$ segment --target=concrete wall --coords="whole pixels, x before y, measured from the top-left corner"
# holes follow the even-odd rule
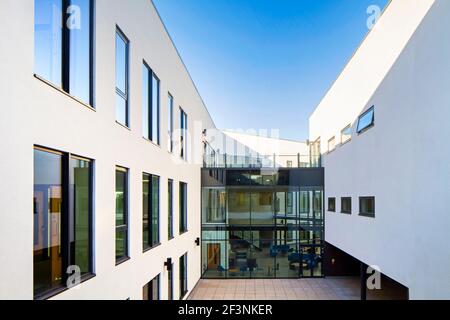
[[[167,275],[163,263],[170,256],[174,262],[174,297],[179,298],[178,258],[188,251],[188,288],[192,290],[200,276],[200,249],[194,242],[200,235],[201,190],[200,169],[202,162],[202,130],[215,127],[150,0],[97,0],[95,31],[95,112],[34,77],[34,0],[3,0],[0,19],[5,27],[0,30],[4,45],[0,51],[0,85],[1,91],[0,148],[1,152],[0,173],[3,182],[0,187],[0,212],[2,219],[0,226],[0,299],[33,299],[33,145],[40,145],[90,158],[95,160],[94,217],[94,261],[96,277],[55,297],[55,299],[142,299],[142,286],[161,273],[161,297],[167,299]],[[115,165],[130,168],[130,260],[116,267],[115,261]],[[142,62],[144,58],[161,80],[161,147],[142,139],[141,117],[142,82]],[[115,39],[116,23],[130,40],[130,131],[116,123],[115,104]],[[162,245],[146,253],[142,253],[142,172],[159,175],[161,179],[160,206],[160,228]],[[182,106],[188,115],[191,140],[189,164],[180,160],[177,153],[172,155],[167,152],[167,91],[175,98],[174,127],[179,128],[178,106]],[[178,181],[188,182],[188,232],[178,236]],[[167,179],[174,178],[175,189],[174,210],[175,239],[167,241]]]
[[[383,273],[409,288],[410,299],[450,299],[450,252],[448,248],[450,219],[449,189],[450,171],[450,154],[448,145],[450,109],[450,59],[450,2],[445,0],[393,0],[386,11],[311,117],[311,140],[321,137],[327,197],[337,197],[337,213],[327,212],[326,217],[326,241],[368,264],[379,266]],[[325,154],[327,140],[351,123],[353,139],[329,154]],[[362,134],[356,134],[357,119],[362,112],[375,105],[375,126]],[[376,219],[359,216],[359,196],[376,196]],[[353,198],[353,215],[340,214],[340,196]]]

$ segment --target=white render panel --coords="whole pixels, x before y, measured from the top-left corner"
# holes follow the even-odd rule
[[[34,77],[34,0],[3,0],[0,19],[5,26],[0,32],[5,45],[0,52],[0,79],[2,116],[0,120],[1,147],[0,176],[4,182],[0,187],[0,212],[2,219],[0,226],[0,299],[33,299],[33,145],[39,145],[95,159],[94,216],[94,261],[96,277],[53,298],[56,299],[141,299],[143,286],[161,272],[161,298],[167,299],[167,272],[163,265],[168,256],[174,260],[174,298],[179,298],[178,258],[188,251],[188,289],[192,290],[200,277],[200,247],[196,246],[195,239],[200,236],[200,204],[201,194],[200,169],[202,162],[202,130],[215,126],[160,20],[150,0],[97,0],[95,30],[95,112]],[[116,267],[115,262],[115,165],[129,167],[130,215],[130,260]],[[142,64],[144,58],[161,80],[161,111],[160,122],[161,146],[157,146],[142,138],[141,112],[142,88]],[[117,24],[130,40],[130,131],[115,122],[115,38]],[[160,175],[160,228],[161,246],[142,253],[142,172]],[[179,128],[178,106],[182,106],[188,116],[191,144],[189,148],[190,164],[180,161],[177,153],[173,156],[167,152],[167,92],[174,96],[174,129]],[[178,236],[178,185],[180,181],[188,183],[188,232]],[[174,179],[174,223],[175,239],[167,241],[167,179]]]

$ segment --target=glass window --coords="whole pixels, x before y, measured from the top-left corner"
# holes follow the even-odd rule
[[[144,62],[143,71],[143,131],[143,135],[146,139],[150,140],[159,145],[160,141],[159,127],[160,99],[160,82],[149,66]]]
[[[225,188],[215,189],[203,188],[202,193],[202,205],[203,219],[203,223],[216,223],[221,224],[226,222],[226,193]]]
[[[160,275],[156,277],[143,287],[143,300],[151,300],[155,301],[156,300],[160,300],[160,292],[159,294],[160,288]]]
[[[143,174],[143,249],[145,250],[153,247],[159,244],[159,177],[146,174]]]
[[[122,262],[128,258],[128,171],[123,168],[117,168],[116,171],[116,263]]]
[[[180,282],[179,280],[180,288],[180,300],[183,300],[184,296],[186,295],[188,291],[187,278],[187,252],[186,254],[179,258],[179,274]]]
[[[187,145],[188,139],[188,121],[186,113],[180,107],[180,156],[185,160],[187,160],[187,149],[188,143]]]
[[[188,231],[187,224],[187,185],[186,183],[180,182],[179,187],[179,229],[180,233],[183,233]]]
[[[35,0],[35,22],[34,26],[35,36],[35,73],[59,87],[62,87],[62,35],[63,31],[62,24],[62,16],[63,12],[62,5],[62,0]]]
[[[116,121],[125,126],[129,126],[128,116],[129,118],[128,111],[128,69],[129,42],[123,33],[117,28],[116,35]]]
[[[168,115],[168,137],[167,135],[168,141],[168,150],[169,152],[173,152],[173,102],[174,104],[173,98],[169,92],[168,97],[168,111],[167,109]]]
[[[82,277],[92,273],[92,167],[91,161],[66,154],[35,148],[34,153],[34,188],[33,207],[34,229],[34,297],[40,297],[53,290],[64,287],[65,272],[70,265],[78,267]],[[63,179],[63,172],[69,172],[68,179]]]
[[[375,122],[374,107],[371,107],[369,110],[364,113],[359,117],[357,130],[358,134],[359,134],[367,130],[373,126]]]
[[[333,212],[337,211],[336,210],[336,198],[328,198],[328,211]]]
[[[349,125],[341,131],[341,144],[343,144],[351,140],[351,125]]]
[[[168,299],[169,301],[174,300],[173,293],[173,265],[172,263],[169,267],[168,274]]]
[[[341,213],[351,214],[352,212],[352,198],[350,197],[344,197],[342,198],[341,199]]]
[[[168,239],[172,239],[174,237],[173,226],[173,180],[168,180]]]
[[[360,215],[364,216],[375,217],[375,197],[360,197]]]
[[[328,152],[333,152],[331,151],[335,150],[336,145],[335,142],[335,137],[331,138],[328,142]]]
[[[160,110],[160,81],[153,72],[152,77],[152,103],[151,107],[152,117],[152,133],[151,140],[155,143],[159,145],[160,143],[159,116]]]

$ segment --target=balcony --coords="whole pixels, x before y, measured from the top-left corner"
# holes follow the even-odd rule
[[[303,155],[299,154],[289,155],[256,155],[244,156],[240,155],[218,154],[213,153],[204,155],[204,168],[223,168],[227,169],[240,168],[317,168],[321,167],[321,161],[320,156]]]

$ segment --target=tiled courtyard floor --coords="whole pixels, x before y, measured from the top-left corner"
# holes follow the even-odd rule
[[[240,280],[236,279],[224,280],[201,280],[191,294],[189,300],[360,300],[360,287],[359,278],[326,278],[324,279],[264,279]]]

